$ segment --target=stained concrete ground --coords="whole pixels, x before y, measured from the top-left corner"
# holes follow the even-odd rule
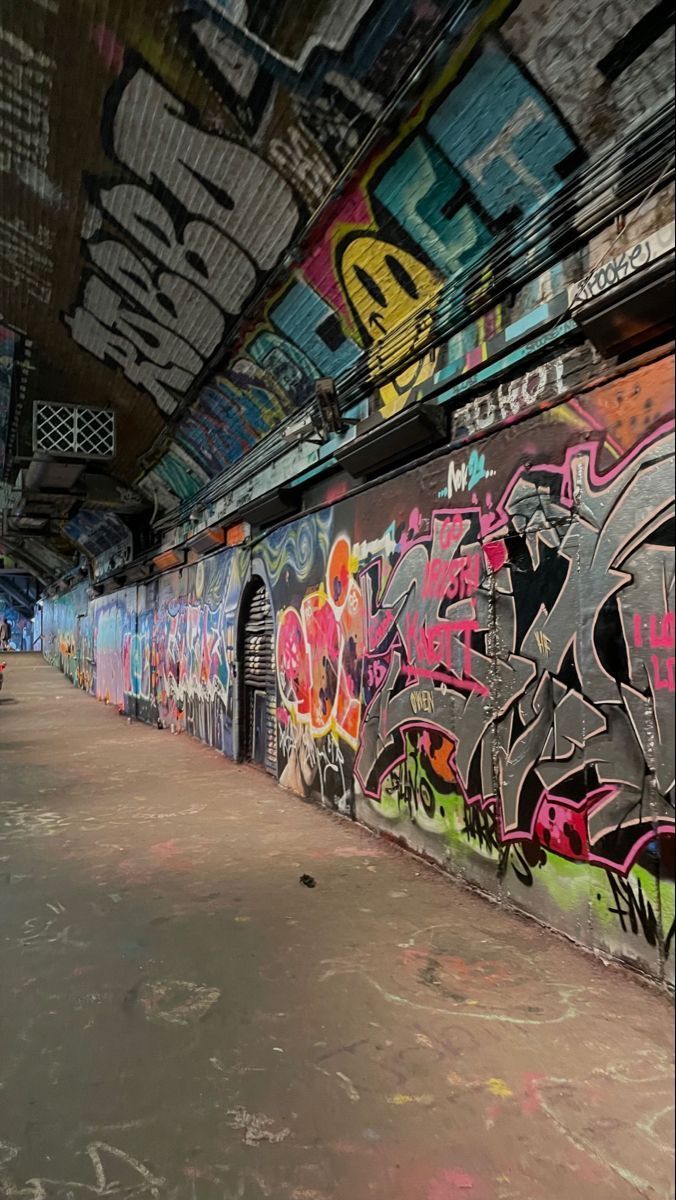
[[[76,690],[38,657],[12,655],[0,704],[0,1196],[36,1200],[118,1196],[200,1200],[593,1200],[672,1196],[673,1081],[670,1002],[620,969],[605,966],[537,926],[509,914],[349,822],[303,803],[251,768],[235,766],[195,741],[133,723]],[[312,891],[298,882],[304,872],[318,881]]]

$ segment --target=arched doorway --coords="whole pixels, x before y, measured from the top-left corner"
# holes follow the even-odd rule
[[[254,577],[243,599],[240,622],[241,706],[242,735],[240,740],[241,756],[244,760],[261,766],[271,773],[276,773],[276,688],[274,666],[274,627],[272,607],[267,587],[262,579]]]

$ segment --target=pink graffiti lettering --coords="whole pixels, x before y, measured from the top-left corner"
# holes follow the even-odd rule
[[[489,695],[488,687],[478,681],[467,679],[441,671],[424,668],[419,665],[402,667],[402,672],[407,684],[416,683],[421,677],[460,691],[475,692],[480,695]]]
[[[366,669],[366,677],[367,683],[370,688],[379,688],[383,682],[387,674],[387,667],[383,661],[379,659],[370,661]]]
[[[479,586],[482,569],[482,556],[479,551],[448,560],[436,558],[431,559],[425,568],[423,582],[423,598],[448,599],[463,599],[474,594]]]
[[[476,620],[438,621],[430,625],[421,622],[417,612],[406,613],[404,620],[404,640],[409,650],[410,665],[415,668],[418,664],[429,667],[445,666],[459,678],[469,677],[471,673],[471,651],[470,636],[478,627]],[[462,655],[462,661],[458,669],[454,669],[453,662],[458,656],[458,649]]]
[[[445,517],[441,525],[439,536],[439,544],[441,549],[448,549],[457,543],[462,539],[465,527],[461,511],[456,511],[449,517]]]
[[[278,619],[276,657],[279,686],[284,703],[297,720],[309,723],[313,735],[320,736],[334,729],[349,742],[357,743],[361,710],[360,689],[360,663],[363,646],[363,608],[361,590],[350,572],[351,548],[346,537],[338,537],[332,547],[327,567],[326,583],[302,599],[300,613],[294,608],[286,609]]]
[[[650,614],[647,620],[639,614],[635,614],[633,620],[634,646],[641,649],[644,644],[644,624],[647,625],[647,642],[651,649],[673,649],[676,644],[676,621],[674,612],[668,612],[661,615]]]
[[[651,657],[654,684],[657,691],[664,690],[671,692],[676,691],[675,674],[675,657],[671,656],[661,663],[657,655],[653,654]]]

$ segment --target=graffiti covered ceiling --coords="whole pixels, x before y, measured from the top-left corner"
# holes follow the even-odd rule
[[[650,0],[592,0],[554,5],[503,0],[325,0],[321,3],[215,0],[10,0],[1,13],[0,74],[4,99],[0,111],[0,454],[33,399],[115,408],[118,446],[110,470],[119,492],[136,483],[165,504],[188,497],[244,454],[309,397],[317,376],[339,377],[380,343],[393,378],[379,394],[385,416],[430,367],[424,358],[397,374],[396,364],[423,351],[429,326],[410,317],[432,306],[444,285],[468,271],[524,216],[545,203],[587,160],[664,100],[672,32],[658,28],[635,55],[617,57],[624,38],[654,6]],[[97,510],[113,538],[115,501],[93,500],[62,523],[68,545],[101,544],[105,531],[95,532]]]
[[[11,0],[3,8],[0,35],[0,197],[0,308],[3,344],[28,346],[31,354],[30,387],[14,382],[14,431],[11,427],[6,355],[0,401],[2,455],[21,421],[16,411],[20,398],[27,409],[34,399],[114,407],[117,418],[116,476],[130,482],[142,471],[141,459],[195,396],[247,307],[296,241],[340,174],[454,15],[453,5],[402,3],[396,0],[326,0],[322,3],[251,4],[120,0]],[[232,415],[222,422],[232,455],[243,452],[300,398],[297,387],[289,397],[284,379],[253,359],[233,373]],[[206,466],[183,462],[180,489],[205,476]]]
[[[263,280],[277,264],[432,37],[445,12],[434,4],[419,18],[407,4],[384,3],[268,4],[185,7],[164,3],[32,1],[4,12],[0,59],[11,98],[3,123],[2,312],[38,342],[45,356],[45,386],[52,396],[115,403],[121,419],[120,468],[134,472],[136,455],[188,395]]]

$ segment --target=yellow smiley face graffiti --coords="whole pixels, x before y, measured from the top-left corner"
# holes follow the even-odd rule
[[[339,274],[341,285],[359,326],[365,344],[375,346],[371,359],[374,374],[386,371],[424,346],[431,328],[434,304],[441,285],[434,273],[418,259],[395,245],[370,234],[359,234],[348,242],[339,259]],[[437,354],[434,350],[423,355],[380,389],[381,414],[387,418],[403,408],[413,388],[429,378],[433,372]]]

